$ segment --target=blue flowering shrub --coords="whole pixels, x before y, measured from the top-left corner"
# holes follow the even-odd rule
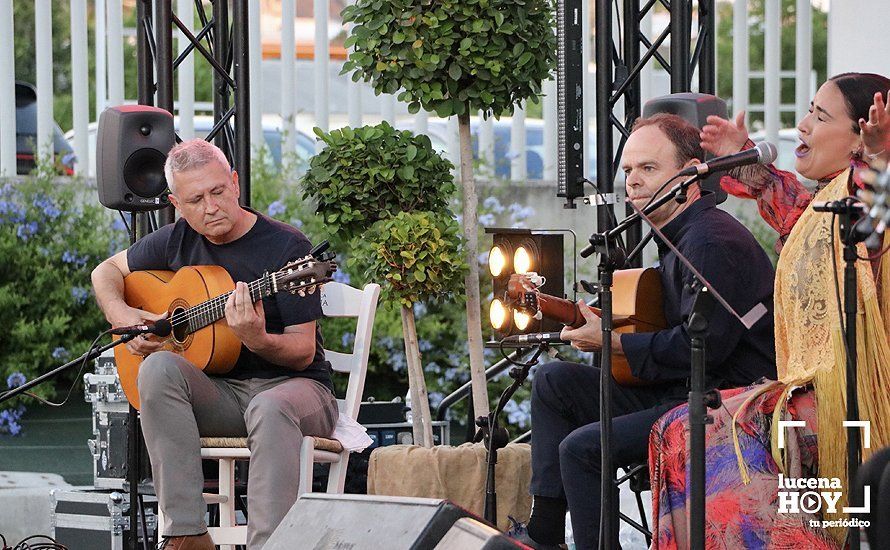
[[[122,223],[113,224],[111,213],[98,205],[95,187],[89,187],[80,179],[58,178],[47,167],[39,167],[31,176],[0,181],[0,315],[7,323],[0,342],[0,370],[7,387],[12,388],[85,352],[95,336],[107,327],[104,318],[93,302],[90,275],[92,268],[111,253],[127,246],[127,233],[120,230]],[[22,398],[13,403],[0,406],[0,433],[15,435],[21,431],[19,422],[29,398]],[[68,388],[77,373],[75,368],[54,379],[32,389],[33,393],[46,398]]]

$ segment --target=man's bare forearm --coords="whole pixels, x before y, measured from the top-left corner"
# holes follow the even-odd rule
[[[91,273],[91,278],[94,291],[98,305],[104,314],[107,320],[112,323],[116,313],[122,309],[128,307],[124,300],[124,277],[118,268],[111,261],[106,260],[99,264]]]
[[[303,333],[266,334],[260,339],[254,342],[244,342],[246,347],[261,357],[275,364],[299,371],[303,370],[311,364],[315,355],[315,336],[313,331],[310,339],[307,334]]]

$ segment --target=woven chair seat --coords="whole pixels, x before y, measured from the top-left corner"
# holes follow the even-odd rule
[[[206,437],[201,439],[201,448],[247,448],[247,438],[237,437]],[[315,449],[335,453],[339,453],[343,451],[343,446],[339,440],[315,437]]]

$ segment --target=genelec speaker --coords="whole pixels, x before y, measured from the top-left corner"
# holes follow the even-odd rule
[[[421,498],[361,495],[336,495],[309,493],[299,498],[269,539],[263,550],[298,550],[347,548],[351,550],[424,550],[436,548],[459,518],[472,517],[469,512],[445,500]],[[480,537],[472,533],[454,534],[465,541]],[[461,548],[482,548],[482,546],[470,546]]]
[[[164,174],[164,165],[167,154],[175,143],[175,137],[172,114],[163,109],[142,105],[125,105],[106,109],[100,116],[96,149],[97,182],[100,203],[111,209],[134,212],[159,209],[168,206],[167,183]]]

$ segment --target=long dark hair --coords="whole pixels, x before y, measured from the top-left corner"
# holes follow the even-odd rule
[[[852,129],[857,134],[861,133],[858,123],[860,118],[868,119],[869,108],[874,104],[874,95],[878,92],[887,93],[890,88],[890,79],[881,75],[870,73],[863,73],[849,72],[836,75],[830,79],[838,88],[844,97],[848,114],[852,120]]]

